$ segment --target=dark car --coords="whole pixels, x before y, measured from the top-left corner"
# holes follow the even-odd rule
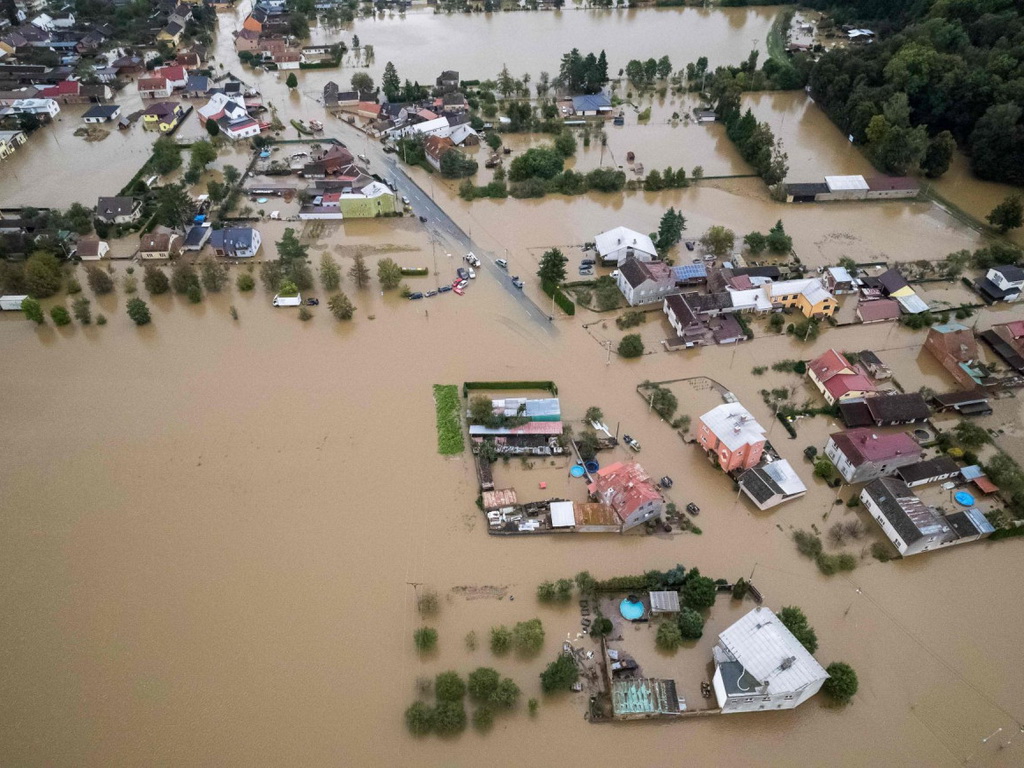
[[[691,502],[687,504],[686,508],[689,513],[694,516],[698,515],[700,511],[699,507],[695,503]]]
[[[593,259],[588,259],[590,258],[586,259],[581,260],[581,266],[586,267],[595,265],[596,261]]]
[[[408,298],[411,300],[422,299],[425,295],[421,292],[415,292],[410,294]]]
[[[419,218],[420,221],[424,223],[428,222],[427,221],[427,217],[420,215]]]
[[[453,289],[451,285],[443,285],[438,288],[438,292],[441,293],[449,292]]]
[[[694,250],[695,246],[693,241],[686,241],[685,243],[685,247],[690,251]]]
[[[460,267],[457,270],[457,274],[460,279],[467,280],[469,279],[469,273],[467,269]]]

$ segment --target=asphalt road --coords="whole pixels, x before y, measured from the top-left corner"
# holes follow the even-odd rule
[[[477,274],[487,273],[496,279],[530,318],[555,334],[557,330],[548,312],[512,284],[512,275],[526,276],[517,270],[513,259],[508,271],[496,265],[496,259],[501,257],[474,244],[470,236],[403,170],[395,157],[383,152],[381,144],[342,121],[342,132],[349,135],[342,141],[356,154],[362,154],[371,159],[367,170],[394,182],[399,196],[408,197],[415,216],[424,216],[427,220],[424,225],[444,252],[438,253],[439,265],[448,252],[452,254],[451,273],[454,280],[454,269],[465,265],[461,257],[471,250],[482,262]]]

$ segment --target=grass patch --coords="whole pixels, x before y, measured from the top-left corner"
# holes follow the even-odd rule
[[[433,389],[436,409],[436,425],[438,436],[438,452],[444,455],[451,455],[461,453],[464,449],[464,441],[461,429],[459,415],[459,394],[457,385],[435,385]]]

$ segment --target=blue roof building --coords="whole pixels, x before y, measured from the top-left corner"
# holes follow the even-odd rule
[[[572,97],[574,111],[579,115],[588,116],[594,116],[609,112],[613,109],[609,98],[603,94],[589,94]]]

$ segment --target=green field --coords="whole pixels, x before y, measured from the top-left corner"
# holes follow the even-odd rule
[[[438,452],[445,455],[452,455],[460,453],[464,450],[464,440],[461,430],[459,414],[460,403],[457,385],[434,385],[433,389],[436,409],[436,425],[438,437]]]

